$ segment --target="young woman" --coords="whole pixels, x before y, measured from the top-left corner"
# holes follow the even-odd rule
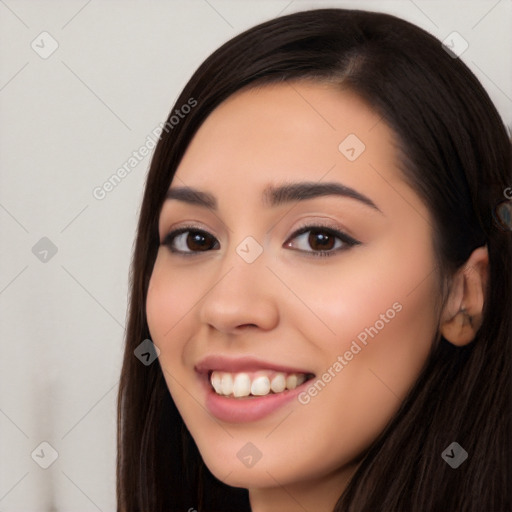
[[[391,15],[336,9],[300,12],[264,23],[228,41],[201,65],[181,94],[164,128],[148,175],[134,252],[129,320],[119,396],[118,502],[120,512],[193,511],[484,511],[510,511],[510,493],[511,235],[502,219],[504,192],[510,186],[511,152],[506,130],[487,94],[468,68],[427,32]],[[152,341],[160,357],[151,364],[134,356],[143,339]]]

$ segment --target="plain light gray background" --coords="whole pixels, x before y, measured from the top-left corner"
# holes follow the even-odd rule
[[[190,0],[166,1],[0,1],[0,167],[1,171],[0,210],[1,241],[0,270],[1,351],[0,362],[0,512],[29,511],[115,511],[115,402],[121,362],[127,298],[128,272],[135,226],[150,155],[143,159],[119,185],[99,201],[92,191],[102,184],[140,148],[157,125],[164,121],[182,87],[202,60],[227,39],[253,25],[276,16],[314,7],[334,6],[386,11],[414,22],[442,40],[456,30],[469,45],[461,57],[483,82],[509,128],[512,124],[511,1],[412,1]],[[52,454],[59,456],[47,470],[39,466],[51,462]],[[49,56],[53,44],[59,47]]]

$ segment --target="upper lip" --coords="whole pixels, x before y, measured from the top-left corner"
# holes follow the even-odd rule
[[[223,371],[233,373],[246,371],[271,370],[278,372],[304,374],[311,374],[312,372],[303,368],[296,368],[267,361],[250,356],[230,357],[219,355],[208,355],[199,361],[195,366],[196,372],[205,374],[214,371]]]

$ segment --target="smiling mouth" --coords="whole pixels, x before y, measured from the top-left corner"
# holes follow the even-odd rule
[[[217,395],[232,398],[243,398],[260,397],[270,395],[278,394],[293,390],[315,376],[310,373],[288,373],[271,370],[262,370],[254,372],[230,372],[214,370],[209,372],[209,381],[213,390]]]

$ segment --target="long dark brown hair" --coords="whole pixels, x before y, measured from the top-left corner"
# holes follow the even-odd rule
[[[134,349],[150,335],[145,312],[148,284],[159,246],[157,223],[166,192],[188,144],[204,120],[223,101],[242,87],[305,79],[338,84],[358,93],[397,135],[403,175],[428,206],[434,221],[439,275],[448,279],[467,259],[476,246],[488,245],[490,269],[482,326],[471,344],[457,348],[442,338],[434,345],[423,372],[393,419],[367,451],[357,471],[335,507],[335,511],[429,511],[510,511],[511,441],[511,234],[492,214],[511,181],[511,148],[503,122],[481,84],[461,60],[448,53],[437,39],[412,24],[390,15],[353,10],[321,9],[292,14],[263,23],[231,39],[206,59],[188,82],[172,110],[153,157],[143,197],[131,271],[131,287],[125,351],[118,400],[118,457],[117,494],[119,512],[164,512],[196,510],[200,512],[250,511],[247,491],[226,486],[209,473],[170,396],[158,362],[145,367],[134,355]],[[441,457],[443,450],[455,440],[470,454],[466,462],[454,470]],[[198,103],[177,121],[171,115],[194,100]]]

